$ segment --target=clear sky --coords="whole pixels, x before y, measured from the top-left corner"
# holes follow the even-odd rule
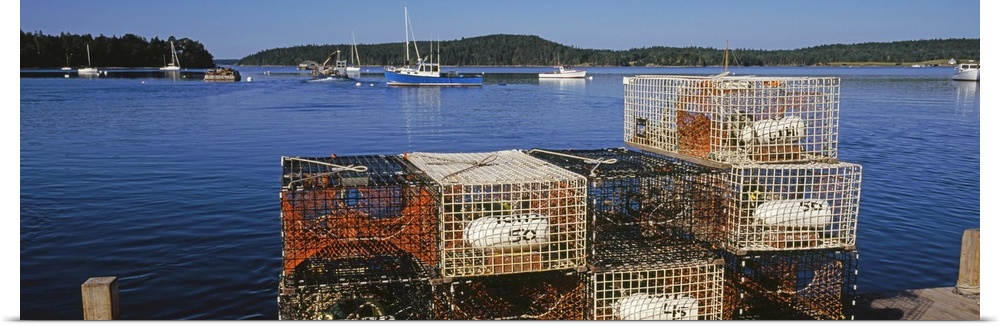
[[[579,48],[622,50],[652,46],[724,48],[728,39],[731,48],[743,49],[786,50],[822,45],[952,38],[980,38],[980,2],[976,0],[687,0],[505,0],[501,1],[463,0],[377,0],[373,1],[315,0],[272,1],[256,0],[21,0],[20,5],[20,30],[55,35],[62,33],[119,36],[133,34],[147,39],[175,37],[200,41],[216,59],[237,59],[267,49],[314,44],[349,44],[352,29],[359,44],[402,42],[404,38],[404,6],[408,7],[412,27],[417,40],[450,40],[494,34],[536,35],[551,41]]]

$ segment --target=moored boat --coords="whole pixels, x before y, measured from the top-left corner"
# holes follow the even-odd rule
[[[236,82],[241,80],[241,76],[238,70],[226,67],[219,67],[207,70],[204,77],[204,81],[209,82]]]
[[[587,75],[585,70],[570,69],[564,66],[556,66],[557,71],[543,73],[539,73],[539,78],[583,78]]]
[[[967,62],[969,63],[960,63],[956,68],[956,73],[952,76],[952,80],[961,81],[979,81],[980,69],[980,63]]]
[[[384,74],[387,86],[482,86],[483,80],[483,75],[469,75],[461,74],[456,71],[443,72],[439,62],[434,62],[433,52],[429,58],[420,58],[419,50],[414,41],[414,48],[418,59],[416,66],[394,67],[386,67]],[[406,62],[410,63],[409,48],[409,39],[412,34],[412,30],[409,24],[408,12],[404,6],[404,14],[406,25],[407,34],[406,39]]]

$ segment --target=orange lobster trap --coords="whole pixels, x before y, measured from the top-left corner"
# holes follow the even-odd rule
[[[397,156],[364,155],[318,158],[282,157],[281,213],[283,256],[282,274],[287,281],[294,281],[296,285],[337,283],[348,277],[359,280],[385,280],[412,276],[423,277],[431,276],[438,261],[436,234],[435,195],[417,176],[413,175],[404,160]]]
[[[714,76],[639,75],[624,78],[624,139],[627,145],[646,150],[691,160],[704,160],[721,164],[760,163],[793,163],[815,161],[836,161],[837,154],[840,96],[840,79],[836,77],[798,77]]]

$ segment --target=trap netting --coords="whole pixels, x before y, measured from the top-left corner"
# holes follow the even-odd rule
[[[515,150],[494,152],[472,153],[410,153],[406,155],[410,162],[428,176],[435,184],[437,197],[441,266],[441,274],[446,277],[487,275],[567,269],[582,267],[585,263],[585,250],[586,178]]]
[[[726,163],[782,163],[835,160],[837,156],[840,92],[840,79],[836,77],[783,77],[638,75],[624,78],[624,139],[626,144],[655,152]]]
[[[411,173],[400,157],[373,155],[369,156],[336,156],[321,158],[282,157],[281,210],[283,258],[282,276],[298,285],[340,283],[350,280],[362,281],[402,279],[431,276],[438,261],[436,234],[435,191]]]
[[[800,320],[804,319],[827,320],[853,320],[855,311],[858,251],[822,250],[806,250],[804,251],[757,253],[743,255],[723,254],[726,261],[726,297],[728,318],[735,320]]]
[[[278,297],[279,320],[416,320],[439,319],[433,316],[433,288],[427,279],[376,281],[360,283],[312,285],[293,288],[283,288]],[[289,284],[282,279],[281,284]]]
[[[699,246],[687,244],[664,245],[656,251],[632,251],[627,241],[623,241],[620,248],[616,251],[610,249],[593,255],[594,266],[592,272],[589,294],[591,304],[590,318],[595,320],[722,320],[724,263],[712,252]]]
[[[860,165],[841,162],[836,163],[779,164],[761,165],[736,165],[732,166],[725,182],[728,195],[726,223],[721,225],[720,234],[727,235],[724,246],[730,251],[739,254],[749,251],[801,250],[816,249],[854,249],[857,232],[862,170]]]
[[[571,271],[551,271],[474,277],[457,278],[449,283],[435,286],[435,303],[442,304],[435,307],[435,315],[441,319],[460,320],[581,320],[586,319],[586,304],[587,274]]]
[[[726,192],[717,181],[721,179],[725,170],[715,169],[660,155],[621,148],[606,148],[589,150],[555,150],[531,149],[529,154],[588,178],[588,242],[591,249],[599,251],[606,246],[614,247],[618,240],[631,240],[638,251],[644,248],[656,248],[659,243],[680,240],[715,243],[721,239],[718,226],[724,222],[725,203],[719,195]]]

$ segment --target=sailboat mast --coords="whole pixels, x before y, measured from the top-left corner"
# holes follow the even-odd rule
[[[724,72],[728,72],[728,39],[726,42],[726,46],[724,54]]]
[[[92,66],[90,54],[89,48],[89,44],[86,45],[87,49],[87,54],[88,62],[88,66]]]
[[[410,65],[409,37],[410,33],[409,26],[408,9],[404,5],[404,28],[406,53],[405,62],[406,65]]]

